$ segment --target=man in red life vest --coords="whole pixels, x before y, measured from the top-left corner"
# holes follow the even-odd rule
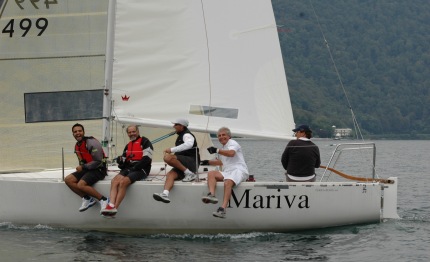
[[[106,217],[111,217],[115,215],[120,205],[126,194],[127,188],[136,181],[145,179],[150,172],[152,161],[153,147],[151,143],[147,138],[140,135],[138,127],[134,125],[129,125],[126,130],[131,141],[125,146],[122,156],[117,157],[118,166],[121,170],[119,174],[114,177],[111,182],[110,202],[105,209],[101,210],[101,214]]]
[[[109,200],[92,187],[97,182],[104,179],[107,174],[106,162],[104,161],[105,157],[101,144],[93,137],[89,137],[85,136],[84,127],[78,123],[72,126],[72,131],[73,135],[76,140],[75,151],[79,161],[79,164],[76,168],[76,172],[68,175],[65,179],[65,183],[71,190],[82,198],[82,204],[78,211],[82,212],[93,206],[96,202],[96,198],[99,202],[102,209],[105,208]]]

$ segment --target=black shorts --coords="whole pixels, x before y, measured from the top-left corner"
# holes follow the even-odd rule
[[[176,156],[179,162],[180,161],[182,164],[183,165],[191,171],[195,173],[197,172],[198,166],[196,168],[196,162],[195,158],[187,156],[179,155]],[[175,180],[181,180],[185,177],[184,172],[176,168],[172,168],[172,171],[176,172],[178,174],[178,178]]]
[[[81,172],[75,172],[71,174],[79,181],[80,180],[86,181],[87,185],[91,186],[100,180],[103,180],[107,174],[107,173],[101,170],[97,169],[93,170],[84,170]]]
[[[142,170],[140,170],[128,172],[128,169],[122,169],[119,174],[121,175],[129,178],[132,184],[137,181],[145,179],[148,175],[147,173]]]

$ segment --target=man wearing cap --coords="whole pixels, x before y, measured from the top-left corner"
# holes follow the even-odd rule
[[[178,136],[175,143],[175,147],[165,149],[164,152],[165,153],[164,158],[165,163],[173,167],[167,174],[164,186],[164,189],[162,193],[154,193],[153,198],[158,201],[170,204],[169,193],[173,187],[176,180],[181,180],[184,182],[190,182],[196,179],[198,166],[200,159],[199,151],[195,137],[188,129],[189,122],[185,119],[180,118],[171,122],[174,124],[174,128]]]
[[[291,140],[287,145],[283,153],[281,160],[283,166],[286,171],[286,178],[287,182],[312,182],[316,181],[315,168],[319,168],[321,162],[319,149],[310,139],[312,136],[312,132],[308,125],[300,125],[300,126],[292,130],[295,134],[297,140]]]

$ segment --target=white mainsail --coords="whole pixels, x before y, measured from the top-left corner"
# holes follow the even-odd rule
[[[63,121],[26,123],[25,94],[30,93],[64,92],[84,90],[102,90],[104,85],[104,77],[106,28],[108,1],[63,0],[61,1],[4,1],[0,11],[0,86],[0,102],[1,106],[0,123],[0,134],[2,142],[0,148],[0,172],[54,168],[60,168],[62,164],[61,152],[63,147],[65,152],[65,166],[75,166],[77,162],[73,149],[74,141],[71,131],[71,126],[78,121],[84,124],[87,134],[100,138],[102,134],[101,120],[94,120],[86,121],[80,120],[61,122]],[[78,100],[75,107],[79,106]]]
[[[118,0],[115,19],[114,56],[112,85],[114,102],[114,116],[120,121],[138,123],[151,126],[170,127],[172,119],[184,117],[190,120],[190,130],[216,132],[220,126],[229,126],[235,135],[290,139],[294,123],[277,31],[270,0],[253,1],[251,6],[247,0],[220,0],[214,1],[186,0],[182,1],[170,0]]]

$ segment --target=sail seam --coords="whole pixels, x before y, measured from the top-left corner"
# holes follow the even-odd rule
[[[97,54],[99,55],[88,55],[62,56],[56,56],[38,57],[32,57],[14,58],[0,58],[0,61],[5,61],[22,60],[29,60],[48,59],[58,59],[71,58],[75,58],[94,57],[103,57],[106,55],[102,54]]]

